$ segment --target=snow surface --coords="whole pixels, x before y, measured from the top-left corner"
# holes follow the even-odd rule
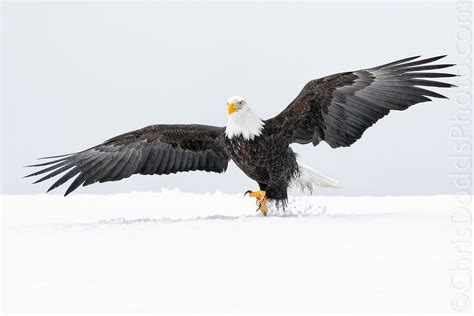
[[[451,242],[455,232],[449,213],[457,204],[454,196],[386,197],[326,197],[316,196],[292,198],[287,212],[274,212],[265,218],[257,212],[253,199],[219,193],[193,194],[165,190],[159,193],[136,193],[112,195],[73,195],[66,198],[56,195],[3,196],[3,301],[5,311],[10,312],[289,312],[450,312],[454,290],[450,284],[449,269],[453,264],[456,255]]]

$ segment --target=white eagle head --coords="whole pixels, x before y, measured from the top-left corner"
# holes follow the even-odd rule
[[[227,99],[227,106],[228,120],[226,128],[226,136],[230,139],[236,136],[241,136],[245,140],[252,140],[256,137],[261,135],[262,130],[264,126],[264,122],[257,116],[242,97],[235,96]]]

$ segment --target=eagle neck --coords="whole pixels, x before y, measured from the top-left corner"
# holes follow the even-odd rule
[[[240,136],[245,140],[252,140],[256,137],[260,136],[264,127],[264,123],[248,106],[236,112],[235,112],[228,116],[228,120],[225,133],[226,133],[227,138],[232,139],[233,137]]]

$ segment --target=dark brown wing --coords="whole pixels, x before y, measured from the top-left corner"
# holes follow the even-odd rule
[[[332,147],[349,146],[361,137],[365,130],[393,110],[404,110],[417,103],[431,101],[429,97],[440,98],[446,98],[442,95],[419,86],[446,87],[454,86],[447,83],[431,80],[431,78],[453,77],[453,74],[430,72],[425,71],[449,67],[453,64],[428,64],[446,56],[441,56],[415,61],[420,56],[416,56],[376,67],[358,71],[341,73],[314,80],[308,82],[300,93],[285,110],[275,117],[266,121],[266,127],[274,133],[280,133],[290,142],[305,144],[311,142],[316,145],[321,141],[325,141]]]
[[[224,128],[204,125],[153,125],[115,137],[99,145],[77,153],[61,156],[49,157],[53,161],[32,165],[28,167],[46,167],[39,171],[31,174],[26,177],[48,173],[34,183],[38,183],[65,172],[49,189],[48,192],[64,183],[75,176],[77,176],[64,195],[67,195],[81,185],[85,186],[98,182],[115,181],[129,177],[134,174],[159,175],[188,171],[200,170],[219,173],[224,172],[227,168],[229,157],[221,141],[224,136]]]

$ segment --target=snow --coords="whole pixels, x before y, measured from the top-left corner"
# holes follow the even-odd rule
[[[398,312],[451,312],[451,301],[456,292],[450,283],[450,269],[457,258],[452,243],[456,231],[451,220],[451,210],[457,206],[455,196],[377,197],[329,197],[315,196],[291,198],[287,212],[274,212],[265,217],[258,213],[253,200],[240,194],[230,195],[218,192],[210,194],[195,194],[164,190],[157,193],[135,193],[112,195],[73,195],[66,198],[56,195],[3,195],[3,304],[6,312],[242,312]]]

